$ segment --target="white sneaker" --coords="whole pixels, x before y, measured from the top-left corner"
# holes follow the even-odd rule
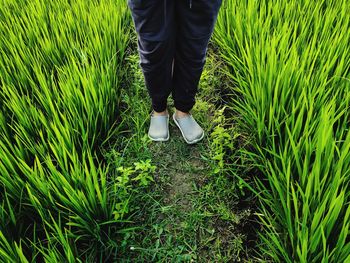
[[[191,144],[198,142],[204,138],[204,131],[195,120],[192,115],[193,114],[190,114],[184,117],[178,118],[175,117],[175,112],[173,115],[173,119],[175,123],[179,128],[186,143]]]
[[[169,140],[169,114],[165,115],[160,115],[154,116],[153,112],[152,110],[150,124],[148,134],[148,136],[151,140],[156,141],[165,141]]]

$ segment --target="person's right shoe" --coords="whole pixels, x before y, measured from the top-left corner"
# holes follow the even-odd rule
[[[156,141],[167,141],[169,138],[169,114],[165,115],[155,116],[154,115],[152,110],[150,124],[148,134],[148,136],[151,140]]]
[[[192,114],[188,113],[190,114],[186,117],[176,118],[175,112],[173,115],[173,120],[180,130],[185,141],[189,144],[193,144],[198,142],[204,138],[204,131],[195,120],[192,115]]]

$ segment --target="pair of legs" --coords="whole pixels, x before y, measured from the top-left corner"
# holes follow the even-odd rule
[[[195,98],[199,81],[204,67],[208,43],[211,36],[222,0],[127,0],[131,12],[138,38],[138,49],[140,57],[140,65],[144,74],[145,82],[149,94],[152,101],[152,107],[155,113],[161,114],[166,112],[168,95],[172,94],[174,105],[178,113],[186,114],[192,109],[195,103]]]

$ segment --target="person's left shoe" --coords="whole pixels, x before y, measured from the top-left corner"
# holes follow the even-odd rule
[[[189,144],[193,144],[198,142],[204,138],[204,131],[196,121],[190,112],[188,116],[177,118],[174,112],[173,116],[173,120],[180,130],[185,141]]]

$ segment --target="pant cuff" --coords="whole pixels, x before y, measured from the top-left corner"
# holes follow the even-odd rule
[[[152,105],[152,107],[154,111],[158,112],[162,112],[166,110],[167,106],[167,102],[166,101],[164,102],[154,102],[153,100]]]
[[[174,101],[174,105],[176,109],[181,111],[184,112],[189,112],[193,107],[195,103],[196,102],[188,103],[183,103]]]

